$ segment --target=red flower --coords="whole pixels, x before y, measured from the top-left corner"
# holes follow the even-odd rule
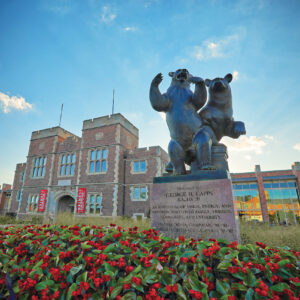
[[[166,289],[168,293],[172,293],[172,286],[168,285],[167,284]]]
[[[266,244],[260,242],[256,242],[256,245],[263,249],[267,248],[266,247]]]
[[[127,274],[131,272],[134,268],[133,266],[126,266],[125,270]]]
[[[131,284],[129,283],[127,284],[123,284],[123,289],[126,290],[131,288]]]
[[[208,249],[203,249],[203,252],[202,252],[204,256],[210,256],[214,253],[212,249],[210,248]]]
[[[191,289],[190,291],[189,289],[189,292],[192,297],[193,298],[199,300],[197,299],[202,299],[203,295],[201,292],[197,291]],[[210,299],[212,299],[211,297]]]
[[[236,300],[236,297],[234,296],[228,296],[228,300]]]
[[[54,294],[53,296],[55,300],[56,299],[59,298],[60,293],[58,289]]]
[[[185,237],[183,235],[179,237],[179,239],[182,243],[183,242],[185,241]]]
[[[166,289],[169,293],[176,292],[177,292],[178,288],[178,286],[176,282],[174,285],[168,285],[167,284]]]
[[[136,277],[132,277],[131,280],[131,282],[137,284],[135,285],[139,286],[141,282],[141,279]]]

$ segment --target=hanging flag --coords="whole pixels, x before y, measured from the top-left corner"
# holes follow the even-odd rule
[[[84,213],[85,211],[86,195],[86,188],[79,188],[78,190],[77,199],[77,203],[76,212],[79,213]]]
[[[47,189],[44,189],[40,191],[39,199],[38,208],[38,212],[43,212],[45,211],[47,196]]]

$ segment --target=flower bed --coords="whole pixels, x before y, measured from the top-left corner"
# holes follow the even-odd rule
[[[300,252],[287,249],[272,249],[261,243],[244,245],[239,245],[235,242],[230,243],[222,239],[206,241],[181,238],[175,240],[161,235],[152,229],[139,232],[136,227],[126,230],[112,224],[108,227],[43,225],[41,226],[29,225],[22,228],[10,227],[0,231],[0,298],[13,297],[20,299],[125,299],[230,299],[284,299],[299,300],[300,288],[299,270],[300,266],[299,262]]]

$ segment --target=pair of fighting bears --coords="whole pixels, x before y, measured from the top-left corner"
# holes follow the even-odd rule
[[[175,174],[186,174],[185,164],[190,165],[193,173],[199,170],[214,170],[215,168],[212,163],[211,150],[212,145],[217,145],[220,140],[223,136],[228,136],[233,138],[237,138],[246,132],[244,123],[233,119],[232,100],[231,89],[229,84],[233,78],[231,74],[227,74],[224,78],[206,79],[205,82],[202,78],[193,76],[185,69],[179,69],[175,72],[168,73],[172,78],[172,82],[166,93],[161,94],[158,86],[162,82],[163,78],[160,72],[152,81],[150,89],[150,101],[152,106],[155,110],[165,112],[167,124],[170,132],[171,140],[168,147],[168,151],[171,161],[165,169],[170,172],[173,170]],[[193,93],[190,88],[190,83],[195,84],[195,89]],[[206,85],[209,89],[209,98],[207,102],[207,96]]]

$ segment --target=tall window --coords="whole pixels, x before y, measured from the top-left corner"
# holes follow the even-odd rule
[[[21,201],[22,195],[22,193],[20,189],[17,194],[17,201]]]
[[[135,201],[146,201],[147,199],[147,187],[145,186],[137,186],[139,187],[135,186],[137,187],[133,187],[132,194],[132,200]]]
[[[145,173],[146,171],[146,161],[144,160],[140,160],[142,161],[134,161],[133,164],[133,172],[136,173]]]
[[[89,173],[103,173],[107,171],[107,160],[108,150],[106,149],[96,149],[90,151],[89,162]]]
[[[264,182],[265,195],[266,199],[270,222],[276,224],[285,224],[300,223],[300,214],[299,193],[295,181],[289,181],[278,180],[274,181]]]
[[[68,154],[63,154],[61,157],[60,174],[60,176],[70,176],[74,175],[75,161],[76,157],[75,153],[72,153]]]
[[[38,208],[39,195],[37,194],[33,194],[35,195],[30,195],[28,199],[27,211],[32,212],[37,212]]]
[[[257,183],[239,183],[237,184],[233,184],[233,193],[234,199],[237,205],[237,209],[240,217],[246,220],[257,220],[262,221],[262,215],[261,208]]]
[[[46,157],[44,156],[42,157],[38,157],[34,158],[33,163],[32,177],[43,177],[45,174],[46,161]]]
[[[86,207],[86,212],[90,214],[101,214],[102,212],[102,195],[100,194],[90,194],[88,198],[88,201]]]

